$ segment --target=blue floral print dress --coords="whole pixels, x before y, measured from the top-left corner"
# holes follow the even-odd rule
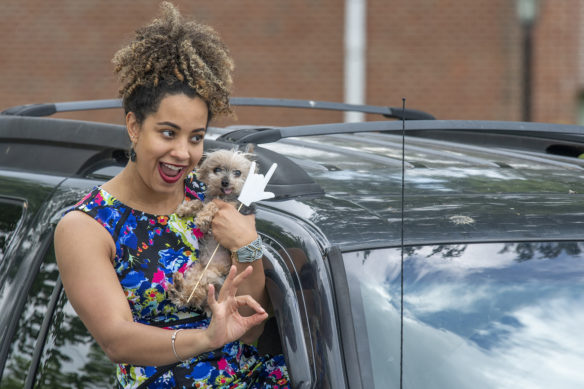
[[[175,306],[166,296],[166,291],[175,271],[183,272],[198,259],[198,238],[203,235],[195,225],[192,217],[181,218],[175,214],[163,216],[152,215],[127,207],[98,186],[71,209],[83,212],[95,219],[112,235],[116,250],[114,267],[129,303],[134,321],[171,330],[181,328],[205,328],[210,321],[203,313]],[[185,362],[162,367],[140,366],[121,364],[117,365],[117,378],[120,388],[288,388],[288,375],[283,355],[269,356],[260,356],[254,347],[237,341],[226,345],[222,349],[200,355]],[[192,172],[185,181],[185,198],[203,200],[205,187]]]

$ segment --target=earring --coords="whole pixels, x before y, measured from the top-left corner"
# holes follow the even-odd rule
[[[136,162],[136,153],[133,146],[132,146],[130,150],[130,159],[132,162]]]

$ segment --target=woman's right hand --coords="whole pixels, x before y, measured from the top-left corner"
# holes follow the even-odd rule
[[[226,344],[239,339],[249,330],[267,319],[268,315],[258,302],[248,295],[236,296],[237,290],[242,281],[252,273],[252,267],[249,266],[237,276],[236,266],[232,266],[216,300],[213,284],[209,286],[208,295],[208,303],[212,313],[212,318],[208,328],[207,333],[209,344],[212,349],[216,349],[221,347]],[[250,316],[242,316],[239,312],[239,308],[243,306],[248,306],[255,312]]]

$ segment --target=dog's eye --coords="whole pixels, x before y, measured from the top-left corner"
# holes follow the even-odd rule
[[[240,177],[241,175],[241,171],[239,170],[235,170],[234,169],[233,174],[236,177]]]
[[[218,174],[222,172],[222,168],[218,167],[217,167],[212,171],[216,174]]]

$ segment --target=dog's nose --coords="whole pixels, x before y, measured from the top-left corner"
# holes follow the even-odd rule
[[[222,180],[221,183],[222,187],[227,187],[229,185],[229,181],[227,180]]]

